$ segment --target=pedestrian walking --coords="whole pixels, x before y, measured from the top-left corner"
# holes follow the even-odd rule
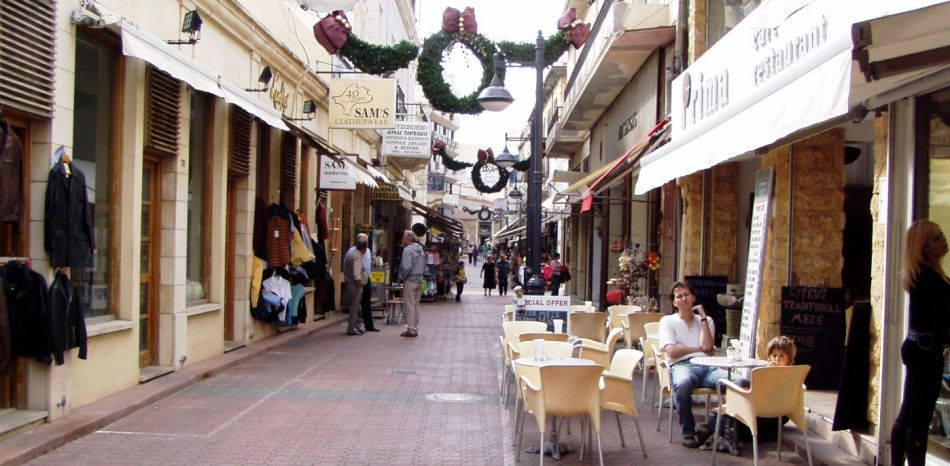
[[[458,263],[455,276],[456,290],[456,294],[455,301],[460,303],[460,297],[464,289],[464,285],[467,281],[465,270],[465,266],[464,261],[459,260]]]
[[[360,304],[361,314],[364,326],[363,331],[378,332],[381,331],[374,325],[372,313],[371,296],[371,288],[368,283],[362,287],[360,298]],[[367,245],[366,249],[362,256],[363,269],[368,277],[372,267],[372,260],[373,254],[372,250],[369,246],[369,240],[368,235],[364,233],[357,234],[357,243],[362,242]],[[349,249],[346,254],[349,254],[352,250],[356,249],[356,244]]]
[[[550,279],[551,283],[551,296],[558,296],[561,282],[561,264],[559,261],[560,257],[560,253],[554,253],[548,264],[551,270],[551,275]]]
[[[497,283],[499,294],[499,296],[507,296],[510,270],[510,264],[505,255],[500,255],[499,259],[496,263],[497,279]]]
[[[365,285],[368,280],[368,272],[364,270],[363,263],[363,256],[366,252],[367,246],[367,242],[358,240],[355,246],[349,249],[344,258],[343,265],[343,272],[344,286],[349,304],[348,308],[349,312],[348,320],[347,335],[361,335],[364,333],[359,329],[358,322],[358,315],[362,292]]]
[[[485,259],[486,260],[479,275],[484,278],[483,285],[483,294],[486,296],[491,296],[492,291],[496,285],[496,271],[492,256],[488,255]]]
[[[901,357],[906,369],[901,408],[891,430],[891,465],[903,465],[906,459],[908,466],[925,465],[928,442],[928,429],[933,415],[935,404],[941,389],[944,363],[943,353],[950,327],[950,314],[946,311],[950,305],[950,281],[941,265],[941,260],[948,252],[947,240],[937,224],[927,220],[919,220],[910,226],[906,235],[906,249],[904,269],[904,288],[909,294],[908,333],[901,347]]]
[[[398,275],[403,284],[403,298],[407,321],[407,329],[400,335],[404,337],[418,337],[418,307],[421,297],[421,284],[425,267],[425,254],[423,248],[418,242],[418,238],[412,230],[405,230],[402,240],[404,246]]]

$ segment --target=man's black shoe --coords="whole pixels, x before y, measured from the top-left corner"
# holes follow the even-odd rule
[[[695,439],[699,446],[705,444],[708,439],[713,435],[713,431],[706,425],[702,425],[698,427],[696,432]]]
[[[369,327],[364,330],[367,332],[380,332],[380,329],[373,327]]]
[[[697,441],[695,434],[694,436],[684,437],[682,444],[684,447],[693,449],[697,448],[702,444],[698,442]]]

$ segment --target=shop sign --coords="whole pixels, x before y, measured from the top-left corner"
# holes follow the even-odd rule
[[[570,334],[568,315],[570,311],[571,299],[569,296],[551,296],[527,295],[516,300],[516,320],[536,321],[547,322],[549,331],[554,330],[553,325],[553,319],[560,319],[563,323],[564,328],[560,329],[561,332]]]
[[[791,337],[797,346],[796,364],[809,364],[811,368],[806,379],[806,384],[810,389],[825,390],[834,390],[838,389],[844,357],[826,357],[830,355],[843,355],[845,351],[845,321],[844,288],[791,286],[781,288],[781,334]]]
[[[356,181],[349,173],[347,165],[344,161],[344,157],[349,157],[351,162],[355,164],[357,155],[350,156],[342,155],[333,157],[322,155],[320,158],[320,190],[356,190]]]
[[[372,271],[370,274],[370,282],[374,284],[386,284],[386,271]]]
[[[758,316],[761,281],[767,244],[768,222],[770,216],[771,202],[774,174],[774,167],[757,171],[752,211],[752,218],[750,231],[747,270],[740,327],[740,339],[743,343],[746,350],[745,357],[753,357],[755,349],[755,338]]]
[[[379,183],[379,186],[373,190],[371,197],[371,201],[377,201],[398,202],[402,200],[398,189],[395,185],[383,183]]]
[[[329,98],[330,102],[329,115],[329,128],[370,129],[382,129],[393,128],[395,124],[396,84],[395,79],[338,79],[330,81]]]
[[[395,123],[395,127],[383,132],[382,154],[388,156],[410,157],[417,158],[427,158],[431,155],[432,135],[431,124],[427,122],[414,122],[400,121]]]

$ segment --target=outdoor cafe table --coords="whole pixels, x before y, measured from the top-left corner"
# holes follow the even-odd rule
[[[689,361],[693,364],[716,367],[726,369],[728,379],[732,381],[732,374],[733,370],[741,368],[750,368],[761,367],[767,365],[767,361],[751,358],[744,358],[740,360],[733,360],[732,358],[721,356],[712,356],[710,357],[694,357]],[[735,428],[725,429],[720,439],[720,451],[727,449],[734,456],[739,456],[739,451]],[[719,399],[720,407],[724,402],[724,395],[722,385],[717,382],[717,395]]]
[[[515,360],[515,364],[529,368],[539,369],[548,366],[581,366],[594,365],[595,363],[591,360],[579,358],[565,358],[547,357],[539,361],[533,357],[520,358]],[[562,455],[573,451],[565,445],[558,442],[557,421],[557,417],[552,417],[552,430],[551,437],[552,441],[545,442],[543,454],[550,454],[554,460],[560,460]],[[532,382],[537,383],[540,378],[539,371],[531,371],[528,377]],[[538,453],[539,448],[535,446],[527,448],[525,452],[534,453]]]

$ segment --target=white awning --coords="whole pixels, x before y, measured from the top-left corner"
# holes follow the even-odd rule
[[[367,165],[366,170],[376,179],[387,184],[393,184],[391,180],[383,173],[373,167],[374,166]]]
[[[289,128],[283,123],[281,113],[272,107],[267,105],[239,87],[223,78],[219,77],[218,83],[223,92],[223,96],[228,103],[234,104],[246,111],[259,118],[269,125],[279,130],[289,131]]]
[[[909,0],[898,2],[883,0],[816,0],[796,10],[801,3],[784,0],[767,0],[711,48],[672,83],[672,141],[643,157],[635,191],[639,195],[672,180],[716,165],[768,145],[792,133],[847,115],[852,108],[870,97],[859,69],[852,70],[852,25],[858,22],[927,7],[941,2],[937,0]],[[932,69],[918,74],[933,73]]]
[[[194,89],[221,97],[223,94],[217,83],[218,78],[216,74],[206,69],[195,60],[144,30],[123,19],[118,22],[122,42],[123,54],[144,60],[175,78],[184,82]]]
[[[351,157],[341,157],[347,165],[347,173],[354,178],[357,183],[365,185],[372,188],[377,188],[378,184],[371,173],[357,163],[350,160]]]

